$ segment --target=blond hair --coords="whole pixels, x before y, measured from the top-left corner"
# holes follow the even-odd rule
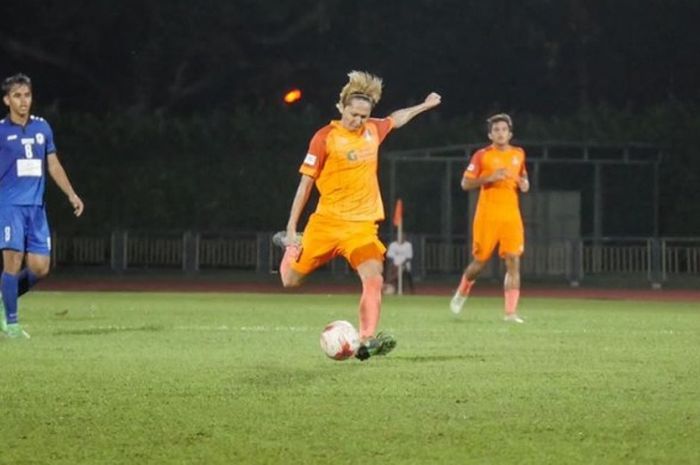
[[[347,84],[341,89],[339,101],[336,106],[341,113],[353,98],[359,98],[368,101],[373,108],[377,104],[381,97],[383,84],[381,78],[367,72],[355,71],[351,71],[348,75],[349,79]]]
[[[513,125],[512,118],[508,114],[504,113],[500,113],[491,116],[486,120],[487,124],[487,128],[488,132],[490,132],[494,124],[499,122],[503,122],[507,123],[507,124],[511,133],[513,129]]]

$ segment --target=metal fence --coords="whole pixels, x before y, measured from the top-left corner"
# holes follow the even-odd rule
[[[535,219],[541,206],[540,199],[532,199],[535,195],[556,191],[577,192],[580,196],[580,207],[567,212],[580,219],[580,227],[575,230],[599,239],[608,236],[644,235],[659,236],[659,186],[660,168],[667,148],[642,143],[606,144],[566,141],[518,140],[516,145],[523,147],[527,154],[527,167],[531,185],[530,193],[522,198],[521,209],[530,198],[534,207],[529,214]],[[393,205],[399,197],[412,212],[405,225],[407,230],[440,235],[446,243],[459,237],[471,225],[466,214],[468,198],[460,187],[460,179],[469,159],[476,150],[487,144],[481,142],[387,152],[382,155],[381,184],[386,189],[384,197],[388,205]],[[618,179],[622,175],[634,180],[634,196],[629,195],[630,189],[617,190],[609,186],[609,179]],[[634,199],[635,208],[630,208],[630,199]],[[527,221],[528,212],[522,210],[523,216]],[[474,198],[477,190],[468,197]]]
[[[178,269],[191,272],[216,269],[243,270],[267,273],[276,271],[282,252],[271,244],[271,232],[255,233],[135,232],[117,231],[105,236],[63,236],[55,233],[53,240],[53,263],[55,267],[98,267],[120,271],[131,269]],[[700,277],[700,237],[686,238],[614,238],[563,240],[553,240],[546,243],[528,243],[522,262],[522,275],[528,277],[563,279],[575,284],[588,277],[603,275],[638,275],[652,283],[662,283],[682,277]],[[421,278],[459,274],[471,259],[468,248],[463,242],[444,242],[439,235],[415,235],[410,238],[414,245],[413,269],[416,276]],[[503,276],[503,262],[494,257],[483,273],[487,275]],[[330,273],[347,274],[350,270],[343,260],[335,260],[325,267]]]

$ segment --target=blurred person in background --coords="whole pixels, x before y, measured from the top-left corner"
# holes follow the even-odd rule
[[[402,293],[404,287],[399,285],[399,276],[401,276],[401,284],[406,283],[410,292],[413,293],[414,289],[413,279],[411,271],[412,266],[411,262],[413,258],[413,247],[410,241],[405,240],[405,235],[401,232],[396,240],[390,243],[386,255],[390,260],[390,265],[387,271],[387,284],[385,287],[385,293],[390,294],[397,292]]]
[[[479,189],[479,197],[473,222],[472,247],[473,259],[464,271],[459,285],[450,303],[450,310],[456,315],[460,313],[475,281],[498,246],[500,258],[505,261],[506,271],[504,282],[505,311],[504,320],[508,322],[523,323],[524,321],[517,313],[520,291],[520,257],[524,250],[524,229],[519,204],[519,192],[526,193],[530,188],[525,162],[525,153],[522,148],[510,145],[510,141],[513,135],[513,124],[510,115],[502,113],[487,118],[487,132],[492,144],[477,151],[473,155],[462,177],[461,186],[464,191]]]

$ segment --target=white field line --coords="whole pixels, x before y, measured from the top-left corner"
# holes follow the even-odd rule
[[[306,326],[267,326],[263,325],[247,326],[235,326],[221,325],[217,326],[211,325],[189,325],[187,326],[175,326],[171,329],[186,331],[227,331],[250,332],[305,332],[314,331],[314,329]]]

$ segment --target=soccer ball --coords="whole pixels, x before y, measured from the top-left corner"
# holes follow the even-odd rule
[[[320,344],[323,351],[328,357],[337,360],[345,360],[354,356],[360,345],[360,339],[357,331],[352,324],[347,321],[339,320],[329,323],[323,330],[320,337]]]

